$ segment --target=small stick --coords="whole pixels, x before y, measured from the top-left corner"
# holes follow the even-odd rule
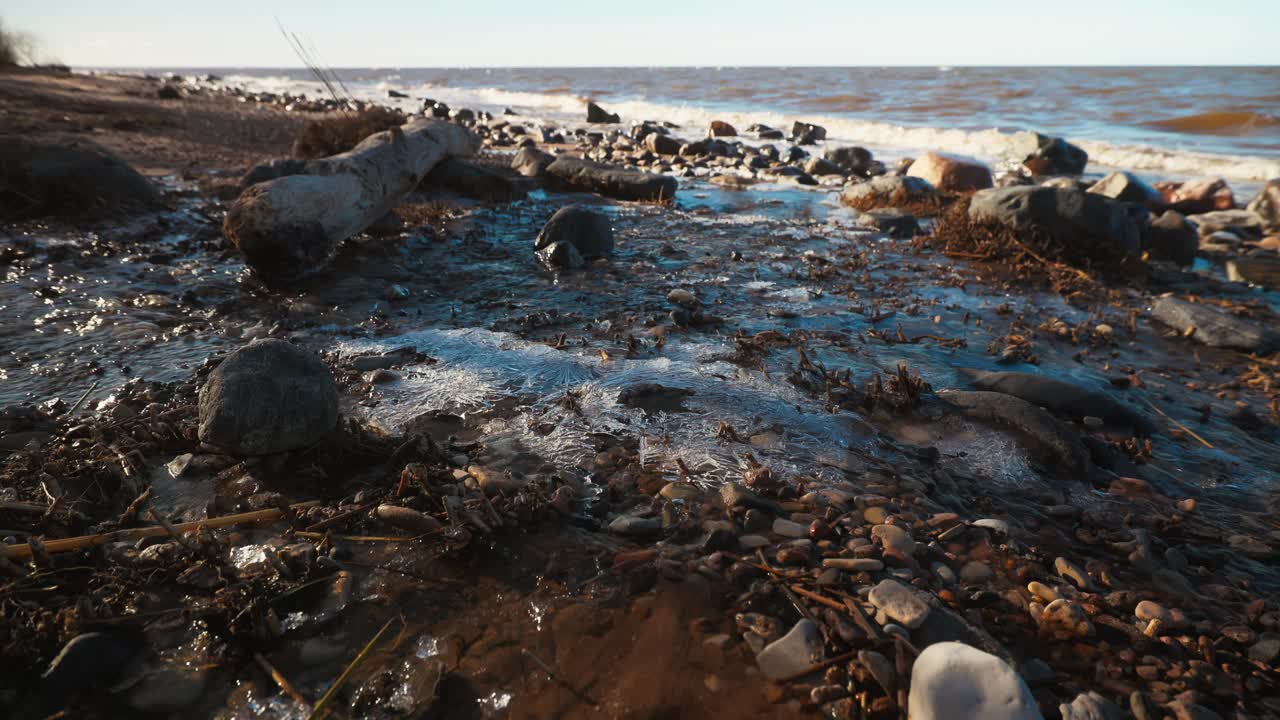
[[[119,523],[122,525],[135,521],[138,513],[141,508],[153,495],[153,488],[149,485],[144,491],[131,502],[119,519]]]
[[[600,707],[597,703],[588,696],[578,690],[566,681],[562,679],[553,671],[551,667],[531,651],[526,648],[522,648],[522,652],[542,668],[553,681],[569,690],[575,697],[593,707]]]
[[[435,530],[416,536],[365,536],[337,535],[329,534],[328,536],[335,539],[357,542],[405,542],[412,541],[424,536],[436,533],[442,532],[442,530]],[[327,534],[321,533],[305,531],[295,531],[293,535],[309,539],[323,539]]]
[[[309,710],[311,709],[311,703],[263,656],[259,653],[254,653],[254,659],[273,680],[281,690],[294,700],[294,702]]]
[[[93,391],[96,389],[100,382],[100,380],[95,380],[92,384],[80,397],[67,413],[68,416],[76,412]]]
[[[1215,449],[1214,446],[1190,429],[1175,419],[1171,417],[1149,400],[1142,398],[1148,405],[1159,414],[1167,419],[1181,430],[1187,433],[1206,447],[1210,449]]]
[[[184,547],[193,552],[198,552],[197,548],[179,533],[177,529],[158,512],[154,508],[147,512],[151,518],[171,535],[173,539]]]
[[[361,650],[329,688],[312,709],[308,716],[307,720],[316,720],[323,716],[327,706],[342,686],[368,655],[396,619],[394,616],[386,622],[382,627]]]
[[[814,664],[804,669],[785,677],[781,678],[774,682],[781,683],[785,683],[790,682],[830,666],[856,657],[858,651],[850,651]]]
[[[169,535],[170,531],[162,526],[150,526],[138,528],[127,529],[92,535],[60,539],[48,542],[45,547],[50,554],[73,551],[119,541],[132,541],[142,538]],[[213,529],[243,524],[278,521],[284,514],[278,509],[267,509],[178,524],[171,527],[179,533],[197,532],[203,528]],[[32,556],[28,545],[19,543],[11,545],[0,545],[0,556],[13,560],[26,560]],[[314,506],[319,501],[310,501],[294,505],[294,509]]]

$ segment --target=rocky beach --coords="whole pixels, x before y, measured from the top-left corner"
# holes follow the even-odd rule
[[[754,718],[1231,719],[1280,717],[1280,461],[1280,178],[1202,176],[1099,164],[1082,141],[1034,131],[1001,138],[998,158],[930,147],[909,156],[838,139],[812,114],[747,124],[730,115],[693,123],[582,97],[569,120],[507,106],[457,106],[415,87],[384,87],[385,101],[278,91],[214,74],[144,75],[17,69],[0,72],[0,389],[0,709],[11,718]]]

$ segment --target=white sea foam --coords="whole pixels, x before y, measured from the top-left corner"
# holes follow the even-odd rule
[[[624,123],[649,119],[669,121],[682,127],[677,133],[698,137],[713,119],[725,120],[739,129],[758,123],[789,131],[792,121],[801,120],[824,126],[828,132],[827,144],[859,144],[888,159],[934,150],[956,153],[996,162],[1017,156],[1027,148],[1031,133],[993,129],[977,130],[910,126],[818,114],[806,115],[765,111],[741,112],[718,110],[692,104],[621,99],[608,102],[608,111],[619,113]],[[1170,150],[1085,139],[1069,138],[1090,153],[1091,163],[1099,169],[1123,169],[1170,178],[1215,175],[1238,181],[1261,181],[1280,176],[1280,158]],[[386,81],[347,84],[358,98],[398,105],[406,110],[418,109],[419,98],[428,97],[452,106],[499,112],[509,107],[525,118],[560,123],[582,121],[585,99],[571,94],[543,93],[487,88],[448,87],[426,83],[406,88],[412,98],[395,100],[384,97],[393,84]],[[230,75],[226,81],[254,91],[304,93],[314,98],[323,95],[320,83],[277,76]]]

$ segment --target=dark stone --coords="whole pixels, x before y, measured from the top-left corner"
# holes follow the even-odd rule
[[[811,145],[826,138],[826,128],[813,124],[797,121],[794,122],[791,134],[793,141],[801,145]]]
[[[614,238],[608,215],[581,205],[570,205],[557,211],[541,230],[535,241],[535,250],[539,250],[559,242],[568,242],[584,260],[588,260],[611,256],[614,244]]]
[[[548,166],[547,172],[573,187],[594,192],[610,197],[623,200],[669,200],[674,198],[678,185],[673,177],[625,169],[615,166],[562,155]]]
[[[1047,376],[1016,372],[997,372],[965,371],[972,376],[971,383],[977,389],[1012,395],[1064,416],[1075,422],[1080,422],[1083,417],[1092,416],[1113,424],[1126,426],[1145,434],[1153,434],[1158,427],[1143,414],[1101,392]]]
[[[163,100],[174,100],[182,98],[182,94],[178,87],[170,84],[165,84],[157,90],[156,97]]]
[[[511,168],[525,177],[538,177],[544,175],[548,166],[556,159],[550,154],[533,147],[523,147],[513,155]]]
[[[450,109],[446,104],[428,100],[424,102],[424,113],[431,117],[443,119],[449,117]]]
[[[1280,331],[1235,316],[1211,306],[1199,303],[1193,303],[1170,295],[1157,299],[1152,308],[1152,316],[1161,323],[1174,329],[1179,335],[1191,337],[1194,341],[1213,347],[1231,349],[1253,353],[1267,353],[1280,348]]]
[[[448,189],[464,196],[488,202],[510,202],[524,198],[528,194],[519,179],[497,169],[457,158],[447,158],[439,162],[427,175],[424,181]]]
[[[1164,202],[1163,197],[1157,190],[1131,173],[1118,171],[1111,173],[1090,187],[1087,192],[1108,197],[1119,201],[1135,203],[1153,209],[1158,209],[1162,207]]]
[[[595,124],[615,124],[620,122],[620,117],[616,114],[607,112],[594,102],[589,102],[587,106],[587,122]]]
[[[282,177],[305,173],[306,160],[292,158],[280,158],[262,163],[249,170],[240,180],[239,186],[242,191],[253,185]]]
[[[900,203],[925,200],[938,197],[936,189],[927,181],[921,178],[899,175],[885,175],[847,186],[842,192],[841,199],[845,204],[857,207],[865,207],[874,206],[885,207]]]
[[[654,132],[647,135],[644,139],[644,145],[649,151],[659,155],[676,155],[681,153],[681,142],[667,135]]]
[[[534,252],[541,262],[551,268],[573,269],[582,267],[586,262],[581,255],[571,243],[564,241],[558,241],[549,244]]]
[[[858,220],[862,225],[874,228],[895,238],[911,238],[920,230],[915,215],[891,208],[869,210],[860,214]]]
[[[56,143],[36,142],[20,136],[0,136],[0,217],[11,218],[56,215],[68,217],[108,217],[131,211],[155,208],[161,204],[160,195],[150,182],[117,156],[91,142],[77,139]]]
[[[1035,132],[1034,137],[1037,148],[1026,156],[1022,164],[1035,175],[1078,175],[1084,172],[1088,162],[1088,155],[1086,151],[1058,137],[1048,137]]]
[[[842,175],[846,174],[847,170],[826,158],[814,157],[805,162],[804,170],[811,175],[823,176],[836,175]]]
[[[1057,249],[1070,260],[1137,258],[1141,250],[1140,228],[1126,203],[1117,202],[1099,194],[1064,188],[1037,186],[1016,186],[981,191],[973,195],[968,212],[971,220],[990,221],[1005,225],[1021,236],[1043,239],[1057,245]]]
[[[824,154],[826,159],[845,169],[849,173],[867,177],[872,166],[873,160],[871,152],[861,147],[849,146],[827,148]]]
[[[255,341],[233,352],[212,371],[199,394],[199,440],[239,456],[256,456],[306,448],[322,440],[336,426],[339,416],[339,396],[337,387],[328,369],[318,357],[288,342],[272,339]]]
[[[387,92],[387,98],[407,98],[410,96],[406,94],[390,88]]]
[[[1172,261],[1180,266],[1188,266],[1193,263],[1200,244],[1199,235],[1195,226],[1180,213],[1174,210],[1167,210],[1147,226],[1143,238],[1143,245],[1153,258]]]
[[[41,678],[42,684],[41,690],[48,693],[70,693],[91,688],[119,674],[126,664],[143,647],[143,638],[140,634],[129,632],[91,632],[79,635],[69,641],[52,661]]]

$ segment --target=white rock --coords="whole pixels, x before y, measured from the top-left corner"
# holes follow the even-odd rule
[[[958,642],[943,642],[928,646],[914,662],[908,706],[911,720],[964,720],[979,718],[985,720],[1043,720],[1035,701],[1022,679],[1000,658]]]
[[[757,656],[757,663],[762,673],[771,680],[780,680],[804,671],[822,660],[822,638],[816,626],[807,619],[802,619],[784,636],[765,647]]]

